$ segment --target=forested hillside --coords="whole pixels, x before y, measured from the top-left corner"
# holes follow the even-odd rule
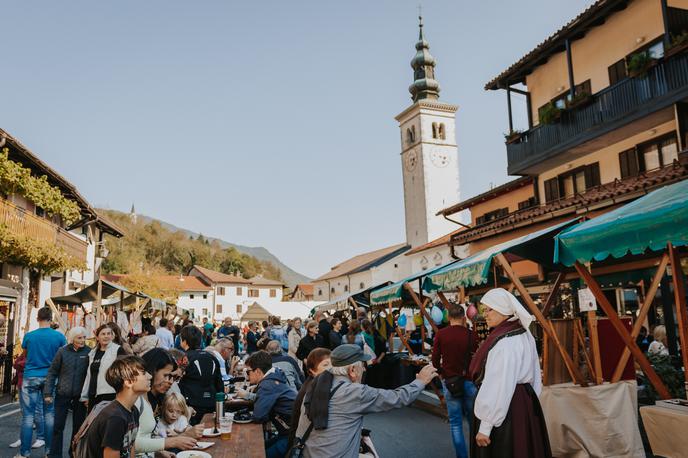
[[[170,231],[157,221],[141,220],[135,223],[125,214],[111,210],[101,210],[125,231],[126,236],[118,239],[110,236],[107,237],[106,245],[109,253],[103,265],[103,272],[108,273],[141,274],[186,274],[194,264],[225,273],[237,273],[247,279],[259,274],[269,279],[282,280],[280,269],[270,262],[259,260],[252,256],[241,253],[233,247],[223,248],[217,240],[209,241],[201,235],[194,238],[183,233]]]

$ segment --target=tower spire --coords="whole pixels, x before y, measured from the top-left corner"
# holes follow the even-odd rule
[[[436,61],[429,51],[429,43],[425,40],[423,32],[423,20],[420,7],[419,5],[419,39],[415,46],[417,52],[411,62],[411,66],[414,71],[414,80],[412,84],[409,88],[413,102],[423,99],[431,99],[435,100],[439,98],[440,86],[438,82],[434,79],[434,72]]]

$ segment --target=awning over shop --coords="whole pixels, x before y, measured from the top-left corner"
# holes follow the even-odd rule
[[[570,220],[488,248],[460,261],[437,270],[426,277],[423,283],[423,290],[428,293],[443,291],[455,290],[460,287],[469,287],[483,284],[488,281],[493,258],[500,253],[511,255],[516,259],[529,259],[546,266],[551,266],[554,247],[553,236],[567,226],[574,224],[576,220]]]
[[[379,287],[371,291],[370,298],[372,305],[378,305],[396,302],[404,298],[404,284],[417,280],[423,277],[460,262],[460,260],[455,260],[449,263],[439,266],[434,269],[423,271],[399,281],[380,288]]]
[[[98,283],[97,281],[78,292],[71,295],[54,297],[50,299],[56,304],[61,304],[80,305],[84,303],[92,302],[96,300],[98,295]],[[134,294],[126,288],[120,285],[103,280],[101,280],[102,284],[102,297],[105,298],[110,296],[115,293],[120,291],[126,294]]]
[[[373,286],[364,290],[339,296],[332,300],[320,305],[316,309],[316,311],[336,311],[345,310],[351,307],[349,300],[351,298],[359,305],[367,307],[373,303],[372,298],[372,292],[380,288],[392,284],[391,280],[386,282]]]
[[[619,258],[629,254],[640,254],[647,250],[657,251],[665,249],[670,241],[675,246],[688,245],[688,181],[682,181],[654,191],[628,204],[561,232],[555,239],[554,261],[569,266],[577,261],[584,263],[603,260],[609,257]]]

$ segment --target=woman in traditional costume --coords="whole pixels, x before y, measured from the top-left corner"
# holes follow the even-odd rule
[[[471,458],[548,458],[552,456],[544,417],[538,398],[542,387],[540,366],[534,339],[528,328],[533,318],[512,294],[500,287],[486,292],[481,301],[485,308],[485,318],[492,331],[477,351],[470,364],[469,375],[479,387],[474,406],[474,419],[471,431],[474,438],[471,442]]]

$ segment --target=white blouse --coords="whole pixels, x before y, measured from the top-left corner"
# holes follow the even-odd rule
[[[474,412],[477,418],[481,420],[479,432],[485,435],[489,436],[493,427],[501,426],[507,414],[517,384],[530,383],[538,397],[542,388],[541,371],[535,342],[533,336],[527,332],[514,336],[502,338],[489,352],[485,369],[485,375],[475,401]]]

